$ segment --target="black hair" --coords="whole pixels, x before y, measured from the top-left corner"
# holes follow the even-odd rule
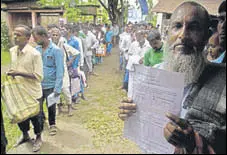
[[[42,26],[36,26],[32,31],[33,35],[34,33],[41,36],[43,35],[47,37],[48,37],[48,34],[46,29]]]
[[[161,35],[157,29],[152,29],[149,33],[147,39],[147,40],[151,41],[152,40],[161,40]]]
[[[218,12],[219,13],[226,12],[226,1],[223,1],[219,7]]]
[[[24,33],[26,37],[30,37],[31,35],[31,28],[30,27],[25,25],[20,24],[15,27],[16,28],[24,28]]]
[[[55,24],[48,24],[47,28],[49,29],[53,28],[57,28],[59,27]]]

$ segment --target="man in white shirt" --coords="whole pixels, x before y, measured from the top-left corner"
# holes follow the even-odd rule
[[[77,40],[79,44],[80,50],[80,67],[83,68],[84,64],[84,53],[82,40],[79,36],[79,31],[80,31],[79,27],[75,26],[77,27],[74,27],[75,31],[74,32],[74,36],[75,40]]]
[[[90,31],[89,32],[89,28],[87,27],[85,27],[84,30],[85,36],[86,34],[85,42],[86,42],[85,46],[85,50],[84,52],[85,58],[88,68],[89,71],[88,71],[90,75],[91,75],[95,74],[93,72],[93,68],[92,59],[93,51],[96,47],[98,43],[98,40],[97,40],[95,35]]]
[[[123,32],[120,36],[120,41],[119,45],[120,51],[120,55],[124,56],[123,57],[123,70],[125,70],[128,59],[128,51],[132,43],[132,38],[131,34],[132,28],[129,26],[126,27],[126,32]]]
[[[145,54],[151,47],[149,43],[145,38],[145,34],[144,31],[138,30],[136,32],[136,41],[135,41],[132,43],[128,53],[129,55],[129,59],[126,68],[128,70],[127,74],[129,74],[129,72],[133,72],[134,70],[134,65],[137,64],[142,64],[141,62],[143,59]],[[131,100],[132,100],[132,92],[129,90],[133,90],[129,88],[128,95],[128,99]],[[130,74],[129,78],[129,82],[131,78],[133,78]],[[128,84],[129,87],[133,85],[129,84]]]
[[[117,40],[119,33],[119,27],[116,23],[114,24],[113,25],[113,45],[115,46],[117,44]]]
[[[71,46],[67,44],[67,40],[63,37],[61,37],[61,34],[60,29],[56,28],[52,28],[50,31],[51,35],[51,38],[54,43],[61,49],[64,54],[64,72],[63,83],[62,92],[65,98],[68,105],[68,115],[70,116],[74,115],[72,113],[72,96],[70,90],[70,82],[68,70],[68,66],[67,68],[68,63],[70,63],[72,64],[74,59],[80,54],[80,52]],[[59,115],[62,112],[60,104],[58,104]],[[69,59],[70,56],[74,57],[70,61],[66,60]]]
[[[24,25],[17,25],[14,30],[14,38],[16,46],[12,47],[10,50],[11,60],[11,64],[10,69],[7,74],[8,76],[12,76],[15,80],[19,81],[22,85],[22,89],[26,92],[28,93],[35,99],[39,102],[41,109],[42,103],[41,105],[42,90],[41,83],[43,79],[43,66],[41,54],[34,48],[30,45],[29,44],[29,40],[31,36],[31,29],[28,27]],[[17,146],[30,140],[31,140],[29,135],[30,125],[30,121],[31,121],[34,127],[34,132],[36,136],[33,146],[32,150],[35,152],[39,151],[42,145],[42,140],[41,136],[43,129],[43,122],[41,110],[37,115],[26,120],[22,122],[18,123],[18,125],[23,135],[18,141],[16,145]]]

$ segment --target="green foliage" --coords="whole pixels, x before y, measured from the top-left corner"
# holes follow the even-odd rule
[[[77,8],[73,7],[76,5],[86,5],[93,4],[97,5],[99,4],[98,0],[90,0],[87,2],[85,2],[81,0],[38,0],[40,1],[36,2],[42,6],[60,6],[64,7],[65,13],[64,12],[64,17],[67,18],[68,22],[84,22],[88,21],[92,22],[93,20],[93,16],[81,16],[81,10]]]
[[[6,65],[10,63],[10,54],[7,50],[6,52],[5,49],[1,49],[1,65]]]
[[[156,16],[153,12],[152,14],[153,2],[153,0],[147,0],[148,5],[149,9],[149,13],[147,17],[146,16],[146,21],[150,23],[152,23],[153,26],[156,26],[157,20],[157,14]]]
[[[8,28],[5,22],[1,20],[1,51],[4,50],[8,50],[9,48],[9,41]]]

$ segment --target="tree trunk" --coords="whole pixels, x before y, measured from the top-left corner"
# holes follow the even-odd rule
[[[120,26],[123,26],[124,18],[124,4],[123,0],[120,0],[121,6],[120,10],[119,8],[118,10],[118,2],[120,1],[116,0],[108,0],[108,7],[106,6],[105,5],[101,0],[99,0],[100,4],[106,9],[109,15],[110,21],[111,19],[112,24],[115,23],[116,23]]]

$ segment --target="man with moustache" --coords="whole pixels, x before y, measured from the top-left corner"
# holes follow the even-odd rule
[[[171,20],[167,43],[167,47],[165,51],[165,62],[158,66],[157,67],[170,71],[185,73],[185,85],[184,96],[182,104],[181,118],[168,113],[167,116],[171,121],[164,127],[164,135],[168,142],[176,147],[175,152],[180,154],[203,153],[226,153],[226,141],[225,137],[226,133],[226,84],[226,66],[221,64],[212,64],[206,65],[202,52],[208,40],[209,15],[205,8],[194,2],[184,2],[176,9],[172,15]],[[119,117],[124,120],[132,114],[136,109],[136,104],[132,103],[131,104],[123,103],[120,108]]]
[[[28,93],[34,98],[41,104],[42,90],[41,86],[41,82],[43,78],[43,74],[42,61],[41,54],[34,48],[29,44],[29,40],[31,36],[31,30],[28,26],[24,25],[17,25],[14,30],[14,34],[15,46],[10,49],[11,63],[10,69],[7,73],[8,76],[12,76],[13,77],[21,83],[22,85],[21,89],[22,89]],[[22,133],[22,137],[20,138],[15,146],[16,147],[22,144],[31,140],[31,139],[28,132],[29,132],[30,128],[30,123],[31,121],[34,127],[34,132],[36,136],[36,138],[33,145],[33,151],[35,152],[39,151],[42,145],[42,140],[41,136],[43,129],[43,123],[42,116],[41,112],[35,116],[28,119],[22,122],[18,123],[18,125]]]

